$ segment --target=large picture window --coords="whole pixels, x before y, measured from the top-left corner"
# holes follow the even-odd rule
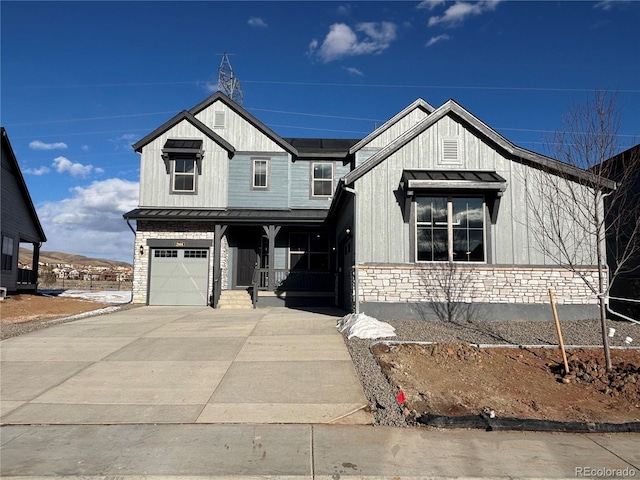
[[[196,190],[196,162],[195,158],[187,156],[177,156],[173,158],[172,187],[172,191],[178,193],[194,193]]]
[[[417,261],[485,262],[484,201],[483,197],[458,197],[416,197],[416,257]]]
[[[316,270],[325,271],[329,270],[329,245],[328,236],[323,233],[291,233],[289,240],[289,261],[290,269],[295,270]]]
[[[312,168],[312,197],[330,197],[333,192],[333,163],[313,163]]]
[[[2,236],[2,244],[1,267],[2,270],[13,270],[13,256],[14,240],[11,238],[6,236]]]

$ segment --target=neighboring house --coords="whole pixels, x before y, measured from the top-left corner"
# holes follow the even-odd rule
[[[4,127],[0,127],[1,134],[2,170],[0,183],[1,187],[1,217],[0,221],[2,248],[1,280],[0,285],[12,293],[19,291],[35,291],[37,287],[39,256],[41,243],[46,241],[46,237],[42,228],[15,155]],[[31,243],[33,252],[31,262],[32,269],[26,269],[18,268],[19,252],[20,243]]]
[[[486,306],[491,318],[548,318],[548,287],[554,288],[565,319],[591,317],[597,314],[597,300],[574,274],[553,263],[535,246],[526,198],[527,187],[540,171],[569,171],[575,178],[588,178],[591,174],[515,146],[452,100],[435,109],[420,98],[361,140],[282,138],[219,91],[190,110],[182,112],[132,146],[141,156],[140,207],[124,215],[127,221],[136,220],[133,291],[135,303],[217,305],[222,291],[251,288],[255,281],[260,292],[258,306],[283,305],[336,305],[383,318],[429,318],[429,303],[434,301],[434,277],[451,265],[467,276],[470,286],[462,301]],[[593,265],[583,266],[589,272],[597,272]],[[596,248],[592,240],[585,249]]]
[[[637,209],[626,210],[624,204],[631,203],[634,208],[640,196],[640,148],[640,144],[630,148],[607,160],[601,167],[606,172],[608,177],[617,182],[625,181],[630,183],[631,189],[625,189],[627,196],[619,207],[614,209],[606,208],[610,216],[608,224],[612,224],[621,214],[629,226],[636,226],[638,213]],[[637,252],[626,262],[624,271],[614,281],[611,287],[610,296],[627,299],[640,300],[640,256]],[[630,232],[608,230],[607,235],[607,258],[610,270],[615,272],[617,252],[624,249],[628,242]],[[610,305],[615,311],[632,316],[640,320],[640,306],[635,302],[611,300]],[[605,202],[609,202],[610,198],[605,198]],[[621,213],[620,209],[625,209]]]

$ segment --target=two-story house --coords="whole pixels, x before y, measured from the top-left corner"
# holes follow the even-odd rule
[[[40,247],[42,242],[46,242],[46,237],[42,227],[5,128],[0,126],[2,167],[0,180],[1,192],[1,216],[0,220],[2,249],[1,256],[1,277],[0,284],[3,288],[2,293],[23,291],[32,293],[36,291],[37,285]],[[31,245],[30,269],[18,268],[20,243]]]
[[[530,318],[546,316],[547,288],[553,287],[567,318],[593,317],[597,302],[579,278],[554,263],[536,246],[529,216],[531,187],[536,172],[566,172],[568,167],[552,159],[517,147],[451,100],[436,109],[419,98],[362,140],[282,138],[219,91],[189,110],[183,111],[132,146],[141,156],[140,207],[124,215],[128,222],[135,219],[134,302],[155,305],[216,305],[224,291],[248,289],[255,283],[260,291],[258,306],[287,305],[336,305],[382,317],[427,317],[425,306],[433,297],[432,276],[445,265],[458,265],[469,273],[473,291],[464,300],[489,306],[495,318]],[[588,172],[573,168],[575,178],[588,178]],[[594,250],[596,242],[582,243],[581,249]],[[594,265],[584,265],[585,270],[595,272]]]

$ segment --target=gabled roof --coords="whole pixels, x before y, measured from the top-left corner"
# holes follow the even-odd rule
[[[11,145],[6,131],[4,127],[0,127],[2,145],[1,146],[2,150],[6,152],[7,156],[15,175],[16,180],[28,209],[33,223],[41,242],[46,242],[47,240],[36,211],[20,168],[16,157]]]
[[[416,109],[420,109],[429,114],[434,111],[434,107],[429,104],[421,98],[419,98],[404,109],[368,135],[350,148],[349,153],[353,154],[377,137],[392,126],[412,112]]]
[[[285,150],[290,153],[297,156],[298,150],[281,137],[248,112],[242,107],[230,99],[229,97],[218,91],[189,110],[192,115],[196,115],[217,101],[220,101],[260,131]]]
[[[230,157],[235,153],[235,148],[228,142],[196,118],[188,111],[184,110],[171,119],[134,144],[132,146],[135,152],[140,153],[143,147],[173,127],[184,120],[186,120],[203,133],[229,152]]]
[[[401,148],[407,144],[442,118],[448,115],[454,115],[469,125],[480,137],[496,146],[510,156],[538,167],[566,175],[572,178],[583,180],[590,182],[597,178],[592,173],[516,146],[480,120],[457,103],[451,98],[420,122],[380,150],[366,161],[343,177],[344,184],[348,185],[360,178]],[[610,189],[615,189],[615,182],[604,179],[594,183]]]

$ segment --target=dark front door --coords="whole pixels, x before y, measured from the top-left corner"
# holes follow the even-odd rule
[[[244,235],[238,239],[237,246],[237,264],[236,287],[245,287],[251,285],[254,270],[257,259],[257,253],[256,249],[257,245],[256,238]]]

